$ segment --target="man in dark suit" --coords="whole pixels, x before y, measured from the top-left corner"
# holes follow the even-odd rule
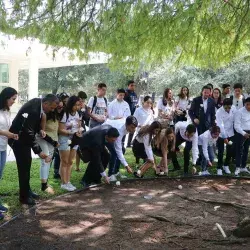
[[[94,128],[90,130],[83,134],[81,138],[74,137],[72,141],[71,147],[78,144],[80,149],[79,151],[80,157],[85,163],[89,162],[81,183],[87,188],[90,184],[97,184],[101,183],[101,178],[103,177],[105,182],[109,184],[109,178],[106,174],[105,169],[106,169],[110,159],[110,154],[106,148],[111,145],[116,141],[119,136],[118,130],[109,125],[102,125]]]
[[[30,205],[34,205],[35,203],[34,199],[39,197],[31,191],[30,184],[30,170],[32,161],[31,152],[31,148],[34,153],[39,155],[40,158],[45,159],[49,157],[43,153],[40,147],[36,142],[36,138],[35,135],[41,131],[41,121],[42,115],[48,113],[52,111],[56,108],[58,103],[58,98],[54,95],[50,94],[42,99],[38,98],[32,99],[22,106],[12,123],[10,130],[12,133],[19,134],[19,140],[17,141],[9,140],[9,145],[12,147],[16,160],[18,171],[20,194],[19,198],[21,203]]]
[[[193,123],[197,128],[198,134],[199,135],[203,133],[215,124],[215,104],[214,100],[210,97],[211,93],[211,88],[208,86],[204,86],[202,89],[202,95],[193,99],[191,106],[188,113]]]

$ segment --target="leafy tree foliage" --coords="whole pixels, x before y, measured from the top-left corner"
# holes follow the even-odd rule
[[[250,0],[126,0],[11,0],[0,0],[0,31],[15,35],[19,38],[30,37],[38,38],[43,43],[54,46],[56,53],[57,47],[67,47],[76,50],[76,56],[88,58],[88,52],[105,52],[111,56],[110,64],[115,67],[122,65],[122,70],[138,70],[142,61],[146,65],[159,64],[170,58],[177,62],[190,63],[211,68],[230,62],[237,55],[246,55],[249,51],[250,25]]]

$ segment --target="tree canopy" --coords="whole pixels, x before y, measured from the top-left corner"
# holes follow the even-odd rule
[[[126,0],[8,0],[0,0],[0,31],[8,34],[12,34],[19,38],[28,37],[38,38],[43,43],[54,46],[55,52],[60,47],[67,47],[76,51],[76,55],[82,58],[87,58],[89,52],[105,52],[111,56],[110,65],[117,66],[123,65],[123,69],[131,69],[136,70],[142,65],[156,65],[165,61],[170,58],[177,62],[189,63],[210,68],[222,65],[229,62],[237,55],[243,55],[248,58],[250,34],[250,0]]]

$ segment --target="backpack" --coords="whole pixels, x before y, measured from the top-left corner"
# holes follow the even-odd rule
[[[94,99],[92,107],[91,112],[92,113],[96,105],[97,101],[97,96],[94,96]],[[107,100],[104,96],[104,100],[107,108],[108,105]]]

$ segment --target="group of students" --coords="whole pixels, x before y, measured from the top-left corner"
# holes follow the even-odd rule
[[[0,177],[1,179],[6,159],[6,149],[8,143],[15,154],[18,171],[20,194],[19,198],[21,203],[32,205],[39,196],[30,189],[30,170],[32,161],[31,150],[41,158],[40,174],[42,191],[53,193],[53,188],[47,183],[52,160],[54,163],[54,178],[61,178],[61,188],[68,191],[74,191],[76,187],[70,181],[74,159],[76,163],[76,171],[80,171],[79,165],[81,160],[88,165],[81,182],[86,187],[94,183],[100,183],[102,177],[106,183],[125,177],[121,175],[119,170],[121,164],[125,167],[128,173],[133,173],[136,178],[142,178],[149,168],[153,168],[158,176],[167,175],[170,159],[173,164],[172,172],[181,169],[177,156],[179,152],[179,146],[185,142],[184,152],[184,175],[189,175],[190,151],[192,151],[192,174],[196,173],[196,165],[201,164],[201,175],[210,175],[208,167],[212,166],[215,156],[215,152],[218,151],[217,174],[222,175],[223,171],[227,174],[231,173],[229,167],[230,161],[235,161],[235,175],[242,173],[249,173],[247,166],[247,161],[250,138],[250,98],[242,96],[242,84],[234,84],[234,93],[230,96],[230,85],[223,85],[223,91],[208,84],[202,88],[201,95],[191,100],[188,87],[182,87],[178,95],[174,100],[172,90],[167,88],[154,107],[155,101],[149,96],[145,96],[140,107],[138,105],[138,100],[135,90],[136,85],[134,81],[129,81],[127,89],[118,89],[114,100],[109,103],[106,97],[107,86],[103,83],[98,84],[96,96],[90,97],[86,105],[87,93],[80,91],[78,95],[68,96],[65,92],[57,96],[50,94],[41,99],[36,97],[23,105],[12,122],[10,116],[10,108],[17,98],[17,91],[11,88],[4,89],[0,95]],[[142,165],[134,169],[128,164],[124,155],[126,147],[132,147],[137,166],[142,159]],[[159,165],[156,164],[155,156],[160,157]],[[223,162],[224,151],[226,147],[226,156]],[[1,206],[0,211],[5,212],[5,208]],[[109,168],[108,172],[104,171]]]

